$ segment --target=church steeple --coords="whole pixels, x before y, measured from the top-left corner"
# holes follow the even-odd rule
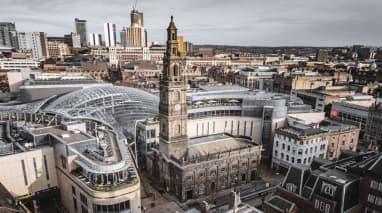
[[[160,151],[171,157],[181,158],[187,150],[188,139],[187,134],[187,115],[186,92],[186,84],[183,76],[182,65],[182,59],[179,55],[178,48],[177,29],[174,22],[174,18],[172,17],[167,31],[168,33],[166,54],[163,59],[163,75],[160,84],[160,103],[159,107],[160,129]]]
[[[181,59],[180,57],[179,50],[179,46],[177,36],[177,29],[175,25],[173,16],[171,16],[171,20],[168,28],[167,29],[167,46],[166,53],[164,59],[164,67],[163,78],[164,80],[177,81],[181,81],[183,80],[182,75],[180,68],[181,63],[179,63]]]

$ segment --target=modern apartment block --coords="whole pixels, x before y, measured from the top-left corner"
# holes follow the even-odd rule
[[[25,32],[17,32],[18,48],[19,50],[24,51],[31,51],[32,53],[33,58],[38,59],[42,59],[48,55],[48,47],[46,33],[40,32],[33,32],[29,33]]]
[[[0,22],[0,46],[7,47],[9,47],[17,49],[17,43],[16,28],[15,23],[11,22]]]

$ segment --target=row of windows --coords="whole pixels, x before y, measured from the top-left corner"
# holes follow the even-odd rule
[[[281,146],[282,150],[287,150],[289,153],[291,150],[291,146],[289,145],[286,146],[286,144],[282,143],[281,142]],[[320,151],[322,151],[326,149],[326,145],[325,144],[321,144],[323,145],[320,145]],[[303,154],[303,150],[301,149],[299,149],[298,152],[299,155],[302,155]],[[318,149],[318,146],[315,146],[314,148],[314,152],[316,153]],[[309,150],[309,148],[306,148],[305,150],[305,154],[308,154]],[[292,153],[295,154],[296,150],[296,149],[292,147]],[[314,153],[313,152],[313,147],[310,147],[310,154]],[[280,142],[276,141],[275,146],[278,147],[279,147],[279,143]]]
[[[238,164],[235,164],[231,165],[231,170],[235,170],[238,169]],[[209,175],[212,176],[216,175],[217,171],[215,170],[211,170],[210,172],[209,170]],[[246,168],[248,164],[248,162],[242,162],[241,165],[242,169],[244,167]],[[225,172],[227,168],[226,167],[222,167],[221,169],[220,167],[220,172]],[[193,176],[188,176],[187,175],[186,180],[193,180]],[[200,178],[205,176],[205,173],[203,172],[201,173],[199,173]],[[252,160],[252,164],[258,163],[257,162],[256,160]]]
[[[21,160],[21,164],[23,172],[24,182],[25,185],[28,185],[28,181],[25,162],[24,160]],[[46,156],[44,154],[43,158],[44,166],[46,177],[46,178],[48,181],[50,177],[49,176],[48,164]],[[33,157],[33,164],[35,176],[36,180],[38,177],[38,175],[37,162],[35,157]]]
[[[382,197],[376,196],[372,194],[369,194],[367,200],[368,202],[374,204],[378,206],[382,206]]]
[[[316,200],[315,201],[315,209],[317,209],[321,212],[328,213],[330,213],[330,205],[322,201]]]
[[[296,145],[298,143],[300,143],[300,145],[303,145],[304,143],[304,141],[298,140],[296,140],[287,136],[282,135],[278,134],[279,135],[274,136],[280,138],[281,140],[293,143]],[[326,139],[325,137],[320,137],[322,138],[317,138],[306,141],[305,142],[307,144],[311,143],[315,143],[323,141],[327,140]]]
[[[373,189],[377,190],[382,192],[382,182],[374,181],[376,180],[371,180],[370,184],[370,188]]]
[[[128,212],[126,211],[130,210],[130,201],[126,201],[118,204],[110,205],[94,205],[93,208],[93,212],[96,213],[111,213]]]
[[[381,213],[379,211],[371,209],[367,207],[366,206],[365,213]]]
[[[289,157],[289,155],[284,155],[284,153],[280,153],[282,154],[280,155],[282,160],[284,160],[284,156],[285,156],[285,160],[291,163],[296,163],[300,164],[302,163],[304,164],[311,163],[312,159],[312,157],[304,158],[303,160],[299,158],[295,161],[295,158],[293,157]],[[274,154],[275,157],[278,157],[278,154],[277,149]],[[321,155],[320,156],[321,158]]]

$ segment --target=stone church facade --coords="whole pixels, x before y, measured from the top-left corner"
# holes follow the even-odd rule
[[[160,127],[159,146],[153,148],[154,153],[146,156],[148,174],[156,185],[173,194],[182,202],[202,196],[212,194],[221,190],[236,187],[248,183],[257,179],[259,175],[259,168],[261,157],[261,146],[251,141],[250,138],[236,138],[226,134],[212,135],[195,138],[188,138],[187,133],[187,125],[186,82],[182,67],[183,59],[179,53],[179,46],[177,38],[177,29],[171,16],[171,21],[167,31],[167,48],[163,62],[163,71],[160,83],[160,100],[159,113]]]

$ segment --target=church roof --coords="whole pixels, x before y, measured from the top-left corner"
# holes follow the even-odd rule
[[[212,155],[214,154],[226,152],[232,150],[236,150],[241,148],[245,148],[249,146],[253,146],[253,144],[247,139],[238,138],[234,138],[224,134],[218,134],[216,135],[212,135],[208,136],[189,139],[188,158],[190,159],[202,156]]]

